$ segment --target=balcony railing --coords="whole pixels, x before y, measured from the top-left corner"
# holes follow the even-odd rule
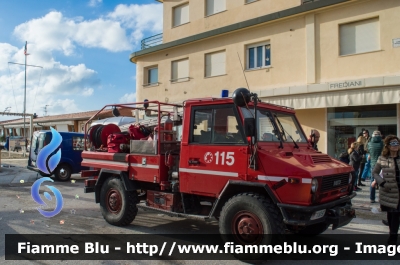
[[[141,42],[141,49],[144,49],[152,47],[163,43],[163,33],[161,33],[144,39]]]

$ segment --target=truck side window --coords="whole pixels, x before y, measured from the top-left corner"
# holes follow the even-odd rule
[[[243,135],[242,135],[235,112],[233,106],[229,106],[223,107],[218,106],[211,109],[200,109],[194,111],[194,123],[192,124],[191,143],[210,144],[222,144],[229,143],[231,144],[244,143]]]
[[[194,124],[192,129],[191,127],[192,133],[192,137],[191,142],[194,143],[210,143],[211,137],[211,127],[212,115],[212,111],[211,109],[208,109],[204,110],[196,110],[194,113]]]
[[[213,134],[213,138],[212,143],[243,143],[242,137],[241,135],[236,117],[232,107],[228,108],[214,109],[213,113],[214,115],[214,125],[212,130]]]

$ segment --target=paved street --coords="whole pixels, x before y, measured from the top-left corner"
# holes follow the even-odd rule
[[[99,205],[94,203],[94,193],[88,194],[83,193],[84,181],[77,175],[73,175],[74,182],[55,182],[51,184],[61,191],[64,199],[64,206],[60,214],[52,218],[43,218],[36,209],[37,205],[31,198],[30,189],[32,184],[36,179],[36,174],[24,168],[27,160],[5,160],[1,160],[3,165],[0,175],[0,230],[1,234],[0,243],[0,251],[2,258],[0,263],[4,262],[4,234],[26,234],[30,233],[47,234],[65,233],[76,234],[135,234],[139,233],[150,234],[163,234],[167,233],[176,234],[184,233],[193,234],[205,234],[218,233],[218,225],[216,221],[210,223],[166,216],[161,214],[139,210],[139,214],[130,226],[121,228],[108,225],[104,220],[99,209]],[[374,214],[371,210],[371,206],[369,202],[369,195],[364,187],[363,191],[358,193],[354,201],[357,211],[357,216],[349,226],[333,231],[329,229],[326,233],[352,234],[377,233],[387,233],[388,228],[382,225],[381,220],[386,215],[382,213]],[[128,262],[121,261],[109,262],[84,261],[80,262],[72,261],[43,261],[37,264],[66,264],[70,263],[79,264],[127,264]],[[220,261],[177,261],[172,264],[220,264]],[[291,264],[290,261],[269,261],[268,264]],[[140,261],[144,264],[152,264],[167,263],[163,261]],[[317,261],[296,261],[296,264],[317,264]],[[28,262],[12,261],[7,261],[7,264],[28,264]],[[228,264],[243,264],[239,261],[229,261]],[[372,207],[379,207],[377,203]],[[350,260],[347,264],[353,264]],[[60,224],[63,219],[64,223]]]

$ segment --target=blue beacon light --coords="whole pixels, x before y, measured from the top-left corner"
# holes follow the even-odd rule
[[[229,95],[229,90],[222,90],[221,92],[221,96],[222,98],[230,96]]]

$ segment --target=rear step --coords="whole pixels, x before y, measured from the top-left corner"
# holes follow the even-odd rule
[[[165,214],[169,216],[177,217],[181,217],[190,219],[206,221],[211,218],[209,216],[199,215],[193,215],[189,214],[172,212],[167,210],[154,208],[149,206],[145,205],[145,203],[141,203],[137,204],[137,207],[140,208],[144,210],[148,210],[157,212]]]

